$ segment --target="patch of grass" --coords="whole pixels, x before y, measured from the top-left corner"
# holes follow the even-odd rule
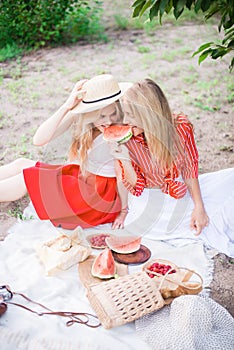
[[[109,69],[107,67],[107,71],[106,68],[101,67],[97,67],[95,71],[95,75],[108,74],[109,73]]]
[[[169,50],[163,53],[161,57],[164,60],[169,62],[173,62],[176,59],[181,58],[185,55],[191,52],[191,48],[185,47],[181,47],[176,50]]]
[[[229,104],[234,103],[234,92],[232,92],[228,94],[227,99],[228,103],[231,103]]]
[[[133,68],[132,63],[127,61],[124,61],[122,64],[124,68],[124,72],[127,73],[128,73],[132,72]]]
[[[180,38],[175,38],[174,41],[174,43],[178,45],[182,45],[183,44],[183,40]]]
[[[212,91],[214,91],[213,87],[218,87],[219,85],[219,81],[216,77],[216,79],[209,79],[209,81],[202,80],[198,80],[197,82],[197,86],[199,89],[200,90],[210,91],[212,88]]]
[[[155,61],[156,59],[156,54],[152,53],[144,53],[142,59],[142,65],[146,70],[146,68],[150,68]]]
[[[18,103],[20,99],[20,96],[25,87],[26,86],[24,81],[23,80],[19,80],[17,81],[12,81],[8,82],[6,87],[9,91],[11,94],[12,98],[15,103]]]
[[[194,106],[202,110],[207,111],[213,112],[217,111],[221,109],[221,105],[219,103],[215,103],[214,99],[210,97],[206,98],[205,98],[202,96],[195,98],[195,100],[193,102]]]
[[[142,46],[138,46],[137,48],[139,53],[146,53],[150,52],[150,48],[146,46],[140,45]]]
[[[9,81],[6,85],[7,90],[10,92],[12,99],[13,102],[17,104],[23,105],[27,103],[33,103],[36,108],[38,106],[37,105],[39,94],[34,88],[37,84],[37,80],[35,79],[30,79],[30,81],[26,80],[28,79],[21,78],[21,79]]]
[[[126,17],[120,14],[114,14],[115,23],[117,27],[117,29],[123,30],[127,30],[129,27],[129,19]]]
[[[185,83],[189,85],[194,84],[197,82],[199,75],[196,71],[195,73],[187,75],[183,77],[182,78],[182,79]]]
[[[14,209],[10,209],[8,212],[9,215],[18,219],[23,220],[21,221],[32,220],[33,218],[32,214],[30,217],[26,217],[23,213],[22,207],[18,204],[17,205]]]
[[[71,80],[74,84],[75,83],[80,80],[85,79],[87,78],[87,74],[84,72],[80,72],[82,73],[74,74],[71,79]]]
[[[228,103],[233,103],[234,101],[234,88],[233,75],[228,75],[224,77],[224,81],[226,82],[227,90],[227,99]],[[234,110],[234,105],[233,108]]]
[[[1,68],[0,74],[1,78],[0,79],[2,80],[5,78],[10,78],[14,80],[16,80],[22,78],[23,74],[23,66],[21,62],[21,60],[19,57],[15,60],[14,64],[12,64],[3,68]]]
[[[13,117],[11,116],[5,116],[1,111],[0,114],[0,129],[8,128],[12,126],[13,122]]]

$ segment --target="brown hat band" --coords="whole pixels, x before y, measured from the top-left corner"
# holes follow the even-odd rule
[[[121,90],[120,89],[118,93],[117,91],[117,93],[106,97],[91,101],[85,101],[83,100],[82,102],[87,104],[92,103],[94,103],[109,99],[114,97],[120,94],[121,94]]]

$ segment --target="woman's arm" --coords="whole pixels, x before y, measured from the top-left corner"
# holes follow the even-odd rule
[[[33,138],[33,144],[37,146],[42,146],[48,143],[52,140],[66,131],[71,125],[74,120],[74,114],[70,113],[69,112],[82,100],[81,95],[85,91],[81,90],[83,85],[86,80],[83,80],[76,83],[70,95],[67,100],[53,115],[40,125],[35,134]]]
[[[177,132],[179,136],[184,149],[184,166],[182,170],[182,176],[187,186],[191,196],[194,203],[194,209],[191,216],[190,225],[191,229],[196,231],[195,235],[199,235],[205,226],[209,225],[209,219],[204,207],[199,183],[198,178],[198,153],[194,136],[193,128],[186,116],[180,114],[177,118],[177,122],[179,123],[176,128]]]
[[[124,187],[130,192],[134,195],[137,196],[141,195],[145,187],[145,179],[142,175],[141,171],[137,165],[132,163],[130,158],[128,148],[124,145],[120,145],[116,142],[109,142],[110,150],[112,155],[118,162],[121,169],[121,176]]]
[[[117,186],[119,195],[121,202],[121,210],[119,214],[115,220],[112,226],[112,229],[117,229],[124,228],[124,222],[128,213],[128,191],[125,187],[122,182],[121,173],[121,169],[119,166],[118,162],[116,160],[116,168],[117,182]]]
[[[191,230],[196,230],[196,231],[195,235],[199,235],[203,229],[204,227],[208,226],[209,222],[209,218],[205,210],[204,205],[202,198],[201,193],[199,182],[197,178],[192,178],[184,180],[186,184],[191,195],[192,199],[194,203],[194,209],[191,216],[190,224]]]

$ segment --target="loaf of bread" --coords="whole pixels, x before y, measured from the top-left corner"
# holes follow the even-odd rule
[[[37,254],[42,263],[44,264],[46,275],[52,275],[61,270],[65,270],[80,262],[84,261],[92,252],[91,246],[85,237],[82,228],[78,227],[68,235],[63,232],[58,232],[59,235],[48,241],[41,243],[36,249]]]

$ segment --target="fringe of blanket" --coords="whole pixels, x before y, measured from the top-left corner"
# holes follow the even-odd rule
[[[42,337],[38,337],[32,338],[25,332],[21,331],[17,332],[14,332],[9,329],[5,327],[0,327],[0,339],[1,349],[8,350],[67,350],[94,350],[93,345],[90,344],[86,346],[76,343],[64,340],[51,338],[50,339]],[[95,350],[103,350],[104,348],[103,346],[99,346],[95,343]]]
[[[200,294],[207,297],[210,297],[211,289],[211,287],[210,286],[213,280],[214,270],[214,260],[213,260],[215,256],[218,252],[214,249],[207,248],[205,244],[204,246],[204,249],[207,260],[208,267],[204,276],[205,285],[201,293]]]

